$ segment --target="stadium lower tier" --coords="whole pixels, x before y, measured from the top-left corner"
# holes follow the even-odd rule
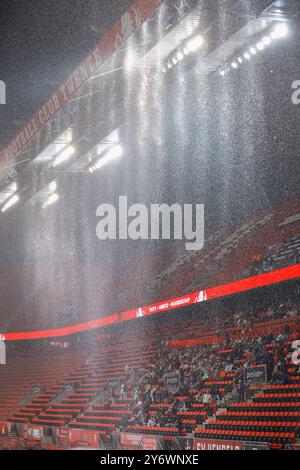
[[[191,324],[187,323],[176,335],[176,325],[162,332],[159,322],[154,322],[146,332],[131,327],[126,335],[113,341],[111,336],[103,342],[86,343],[82,340],[63,348],[61,343],[44,345],[31,344],[26,351],[16,348],[8,352],[8,363],[0,368],[0,414],[1,444],[3,448],[21,445],[36,445],[66,447],[81,444],[93,436],[95,448],[101,445],[122,447],[157,446],[160,438],[167,448],[176,448],[184,440],[199,446],[206,442],[255,443],[278,449],[297,447],[300,429],[300,367],[294,347],[300,335],[298,306],[287,303],[274,310],[251,312],[235,312],[220,331],[220,318],[204,322],[202,317],[193,323],[194,333],[191,347]]]

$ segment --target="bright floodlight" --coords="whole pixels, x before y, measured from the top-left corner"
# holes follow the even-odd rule
[[[89,172],[92,173],[96,170],[98,170],[104,166],[112,161],[116,160],[122,156],[123,152],[121,145],[116,145],[110,149],[106,155],[97,161],[95,165],[89,168]]]
[[[53,181],[49,184],[48,188],[51,193],[55,192],[57,188],[57,183],[55,180]]]
[[[177,54],[177,58],[180,62],[184,57],[184,54],[180,51],[179,50]]]
[[[250,54],[247,52],[244,53],[244,57],[246,60],[250,60],[251,57]]]
[[[271,34],[271,36],[273,39],[277,39],[282,38],[287,36],[288,32],[288,28],[286,24],[285,23],[281,23],[276,25]]]
[[[237,69],[238,68],[238,64],[235,62],[233,62],[232,61],[231,66],[233,69]]]
[[[263,42],[259,42],[256,47],[258,47],[256,48],[260,51],[264,50],[264,46]]]
[[[266,46],[270,45],[272,42],[272,40],[270,36],[265,36],[262,40],[263,44]]]
[[[55,167],[63,163],[69,159],[75,152],[75,147],[73,146],[69,146],[63,150],[54,160],[52,164],[53,167]]]
[[[241,57],[238,57],[238,61],[241,65],[243,62],[243,61]]]
[[[51,194],[43,205],[43,209],[44,209],[58,201],[59,197],[60,196],[56,193],[52,193],[54,194]]]
[[[1,209],[2,213],[4,213],[5,212],[19,201],[19,196],[16,194],[7,200],[7,201],[3,206]]]
[[[198,49],[203,46],[204,41],[202,36],[199,35],[194,37],[189,40],[186,46],[188,50],[189,50],[192,52],[196,51]]]
[[[177,60],[175,57],[172,59],[174,65],[176,65],[178,61]]]
[[[223,78],[225,75],[225,70],[221,70],[220,73],[220,74]]]
[[[257,51],[255,47],[252,47],[250,48],[250,52],[252,55],[256,55],[257,53]]]
[[[184,55],[187,56],[190,52],[190,51],[186,46],[183,50]]]

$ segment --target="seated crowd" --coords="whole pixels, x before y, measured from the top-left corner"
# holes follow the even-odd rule
[[[225,406],[227,400],[242,402],[245,398],[245,385],[243,381],[243,373],[250,366],[262,364],[266,366],[267,382],[273,384],[288,385],[288,367],[291,353],[288,346],[289,342],[294,336],[288,323],[283,323],[279,332],[273,333],[266,330],[265,334],[251,334],[256,324],[280,320],[298,318],[298,308],[292,303],[279,304],[275,303],[266,310],[248,313],[240,311],[230,315],[225,314],[206,321],[201,326],[202,331],[215,330],[222,340],[213,344],[178,349],[170,347],[171,342],[163,340],[158,346],[155,361],[146,367],[125,367],[125,376],[119,388],[113,390],[107,406],[129,399],[132,407],[132,416],[125,416],[121,424],[125,428],[134,425],[154,427],[173,427],[182,432],[186,423],[195,425],[188,427],[194,430],[208,417],[213,415],[218,407]],[[178,376],[175,386],[165,386],[165,375]],[[190,423],[186,418],[197,409],[204,412]],[[241,328],[239,337],[231,336],[230,331],[235,327]]]
[[[19,360],[23,361],[31,375],[30,383],[42,385],[35,393],[24,377],[24,395],[19,404],[11,403],[8,419],[15,426],[30,423],[45,426],[67,426],[98,431],[102,435],[111,435],[116,431],[161,435],[168,440],[178,436],[201,436],[225,439],[241,438],[245,440],[266,441],[273,445],[286,445],[295,441],[298,436],[300,408],[300,366],[292,363],[292,342],[300,338],[299,294],[293,290],[293,296],[277,294],[277,289],[262,297],[245,302],[245,298],[204,304],[198,314],[198,306],[176,313],[141,319],[107,328],[98,335],[79,335],[57,344],[42,344],[42,354],[37,343],[30,344],[24,355],[24,349],[15,348],[16,361],[12,363],[10,390],[19,380]],[[243,377],[250,367],[263,365],[266,373],[265,381],[249,397],[249,388]],[[61,376],[57,376],[54,363],[61,360]],[[37,361],[38,367],[32,368],[33,361]],[[7,378],[10,369],[5,370]],[[283,303],[282,298],[289,299]]]

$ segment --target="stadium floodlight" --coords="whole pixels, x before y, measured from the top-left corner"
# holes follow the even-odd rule
[[[257,51],[255,47],[251,47],[249,50],[250,54],[254,56],[255,55],[257,54]]]
[[[48,186],[48,188],[49,192],[54,193],[57,189],[57,183],[54,179]]]
[[[10,208],[14,205],[19,201],[19,196],[16,194],[14,195],[8,199],[1,209],[1,212],[4,213]]]
[[[257,50],[261,51],[264,50],[264,46],[263,42],[259,42],[258,44],[257,42],[256,48],[257,46]]]
[[[183,52],[183,53],[186,57],[190,52],[190,50],[186,47],[184,47]]]
[[[198,49],[203,46],[204,42],[204,40],[202,36],[198,35],[192,38],[187,42],[186,46],[189,51],[192,52],[196,51]]]
[[[170,62],[168,62],[167,66],[170,70],[172,67],[172,63]]]
[[[52,163],[52,166],[55,167],[63,163],[69,159],[75,152],[75,147],[73,146],[69,146],[63,150],[54,160]]]
[[[225,75],[225,70],[223,69],[224,70],[220,70],[220,72],[219,72],[222,77],[226,76]]]
[[[237,69],[238,67],[238,66],[237,62],[233,61],[231,64],[231,66],[233,69]]]
[[[174,65],[176,65],[178,61],[176,57],[175,56],[172,60]]]
[[[97,170],[101,169],[104,166],[112,161],[119,159],[122,156],[123,152],[121,145],[116,145],[110,149],[105,156],[99,159],[93,166],[89,167],[89,172],[92,173]]]
[[[184,58],[184,54],[180,51],[178,51],[177,56],[178,61],[180,61]]]
[[[250,60],[251,58],[251,54],[250,56],[249,52],[245,52],[244,54],[244,58],[247,60]]]
[[[284,23],[278,23],[274,28],[271,34],[271,38],[274,39],[279,39],[287,36],[288,32],[288,28],[286,24]]]
[[[54,192],[56,193],[51,194],[47,199],[46,201],[42,206],[43,210],[44,209],[48,207],[58,201],[59,197],[58,193]]]
[[[244,63],[243,62],[242,58],[241,57],[237,57],[239,58],[237,59],[240,64]]]
[[[262,40],[262,41],[265,46],[269,46],[272,42],[272,40],[270,36],[265,36]]]

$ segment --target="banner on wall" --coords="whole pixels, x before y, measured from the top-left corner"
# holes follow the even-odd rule
[[[147,435],[143,437],[143,450],[157,450],[157,436],[147,436]]]
[[[138,434],[121,432],[123,433],[120,433],[120,440],[122,447],[123,445],[125,449],[131,449],[135,450],[142,449],[142,444],[143,438],[144,436]]]
[[[81,445],[90,447],[94,448],[98,448],[99,446],[99,439],[98,434],[100,434],[96,431],[90,430],[74,429],[70,429],[69,436],[69,441],[71,446],[76,446]]]
[[[246,442],[244,448],[244,450],[269,450],[269,447],[267,443],[264,443]]]
[[[22,438],[30,440],[41,441],[43,440],[44,436],[44,426],[40,425],[36,425],[32,424],[28,425],[23,423],[20,427],[21,434]]]
[[[157,450],[158,438],[157,436],[149,435],[144,435],[132,433],[128,433],[122,432],[120,435],[120,440],[122,447],[128,450]]]
[[[56,442],[57,445],[62,447],[66,448],[70,447],[70,428],[61,428],[57,427],[59,428],[55,428]]]
[[[99,432],[94,430],[77,429],[71,428],[64,427],[60,428],[55,428],[56,442],[57,445],[66,448],[78,446],[94,448],[99,448]]]
[[[239,451],[244,449],[245,442],[235,441],[218,440],[210,439],[206,439],[196,438],[194,441],[194,450],[201,451]]]

